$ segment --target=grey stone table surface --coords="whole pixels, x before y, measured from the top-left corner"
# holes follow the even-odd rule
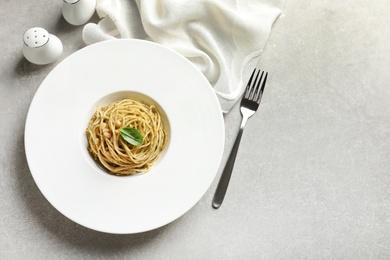
[[[235,168],[224,204],[218,211],[211,208],[211,202],[221,171],[202,199],[186,214],[167,226],[144,233],[129,235],[117,235],[102,233],[85,228],[64,217],[45,199],[35,184],[28,167],[24,149],[24,127],[28,109],[34,95],[43,79],[62,59],[85,46],[81,37],[82,26],[77,27],[66,24],[61,14],[61,1],[44,0],[38,1],[3,0],[0,12],[1,61],[0,66],[0,113],[1,117],[0,138],[0,259],[7,259],[390,259],[390,6],[387,0],[303,1],[287,1],[281,16],[274,25],[270,38],[261,58],[261,66],[271,74],[260,109],[248,123],[242,141]],[[41,26],[59,37],[64,43],[64,53],[56,63],[45,66],[32,65],[22,57],[22,33],[33,26]],[[237,105],[229,114],[225,115],[226,133],[225,162],[238,129],[240,117]]]

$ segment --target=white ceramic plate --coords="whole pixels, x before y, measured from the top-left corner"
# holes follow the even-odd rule
[[[223,117],[219,104],[212,88],[204,76],[185,58],[173,51],[154,43],[137,40],[114,40],[100,43],[84,48],[65,59],[45,78],[34,97],[28,113],[25,131],[25,146],[28,162],[32,175],[40,190],[52,205],[64,215],[75,222],[92,229],[109,233],[136,233],[155,229],[171,222],[180,217],[196,204],[210,186],[216,175],[222,157],[224,142],[224,128]],[[94,162],[88,152],[85,131],[89,120],[97,106],[119,100],[129,96],[134,96],[142,99],[147,103],[155,103],[162,112],[168,130],[169,138],[168,144],[159,160],[148,173],[132,176],[118,177],[107,174]]]

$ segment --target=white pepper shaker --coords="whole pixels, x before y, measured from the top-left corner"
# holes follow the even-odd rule
[[[29,29],[24,33],[23,37],[24,45],[22,51],[25,58],[32,63],[40,65],[43,65],[51,63],[57,60],[61,56],[63,49],[62,43],[59,38],[54,35],[48,33],[48,31],[42,28],[38,27],[34,27]]]
[[[63,16],[66,21],[71,24],[76,26],[84,24],[92,17],[95,11],[96,7],[96,0],[63,0],[62,11]]]

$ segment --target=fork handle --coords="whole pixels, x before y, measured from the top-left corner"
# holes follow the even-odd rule
[[[233,147],[228,158],[227,162],[223,171],[219,182],[214,196],[212,204],[213,208],[218,209],[221,205],[224,199],[229,183],[234,166],[239,146],[243,132],[244,128],[248,118],[244,117],[242,119],[240,128],[235,140]]]

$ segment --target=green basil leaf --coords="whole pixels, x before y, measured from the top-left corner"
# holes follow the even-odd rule
[[[137,129],[129,127],[125,127],[120,130],[120,133],[123,139],[129,143],[135,146],[136,146],[140,145],[143,141],[143,137],[142,136]]]

